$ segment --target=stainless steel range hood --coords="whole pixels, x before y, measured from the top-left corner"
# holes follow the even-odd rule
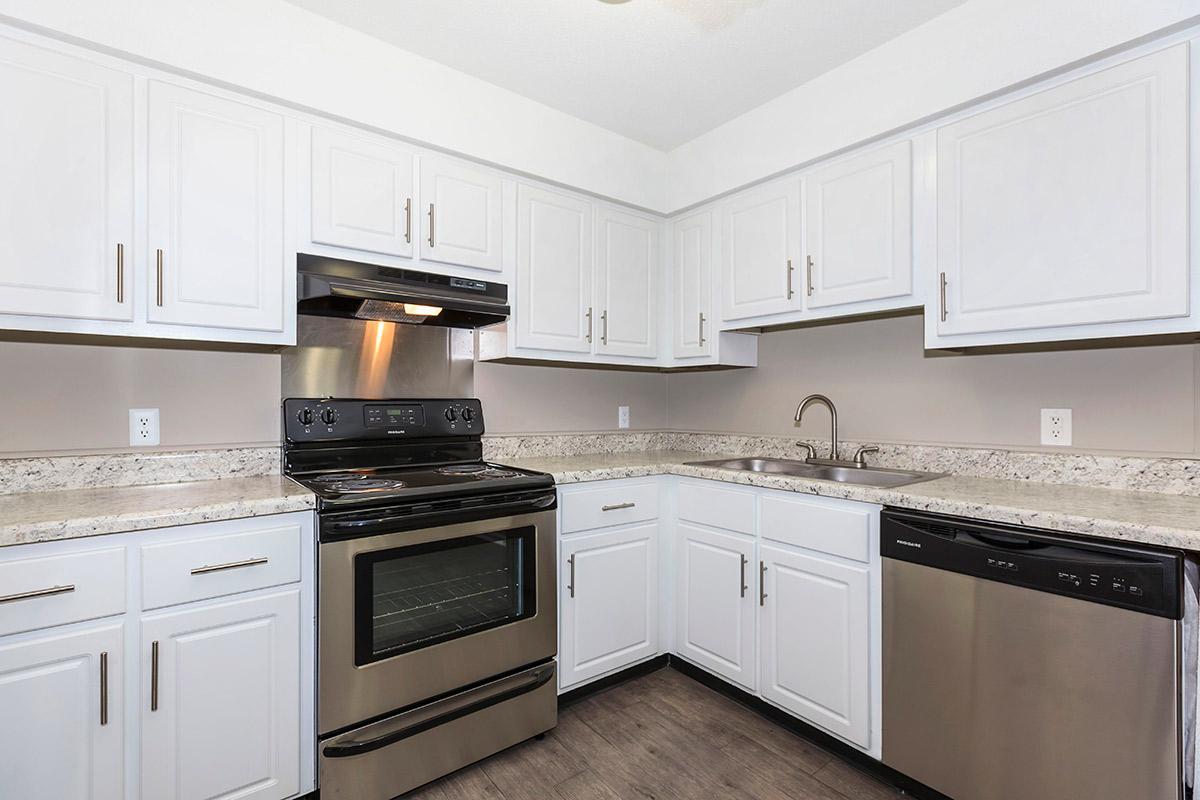
[[[380,266],[300,253],[297,258],[298,282],[298,313],[305,314],[460,328],[475,328],[504,321],[511,312],[507,303],[507,286],[499,283],[439,275],[408,269]]]

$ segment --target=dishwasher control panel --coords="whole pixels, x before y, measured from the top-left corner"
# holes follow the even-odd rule
[[[1050,532],[890,509],[883,512],[881,530],[881,556],[898,560],[1175,619],[1182,618],[1182,553],[1170,551],[1082,541]]]

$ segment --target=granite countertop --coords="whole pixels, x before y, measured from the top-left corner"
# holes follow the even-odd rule
[[[311,509],[315,507],[315,495],[295,482],[278,475],[257,476],[165,484],[12,493],[0,496],[0,547],[4,546],[149,529],[211,521],[250,517]]]
[[[670,474],[825,496],[1119,540],[1200,551],[1200,497],[1000,479],[952,476],[896,488],[886,489],[787,476],[692,466],[686,463],[734,456],[680,451],[653,451],[510,460],[512,465],[550,473],[559,484]]]

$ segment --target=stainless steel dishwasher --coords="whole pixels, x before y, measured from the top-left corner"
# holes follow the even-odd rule
[[[1183,797],[1181,720],[1183,556],[1181,552],[1085,542],[1040,531],[888,509],[882,516],[883,646],[883,696],[882,759],[887,765],[956,800],[1064,800],[1178,800]]]

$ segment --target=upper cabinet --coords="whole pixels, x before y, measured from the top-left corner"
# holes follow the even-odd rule
[[[414,153],[385,138],[354,134],[328,128],[313,127],[311,138],[311,239],[315,243],[410,259],[415,255],[413,223],[416,212]]]
[[[912,144],[907,140],[832,163],[805,175],[805,235],[807,251],[804,282],[807,307],[813,309],[901,296],[912,294]]]
[[[673,271],[674,325],[673,350],[675,358],[686,358],[704,356],[711,354],[713,333],[711,304],[712,300],[711,278],[712,266],[712,211],[704,211],[675,221],[672,226],[674,267]]]
[[[778,182],[741,194],[728,201],[724,213],[724,278],[722,287],[724,320],[733,320],[785,312],[801,309],[801,287],[797,271],[800,258],[800,181],[793,179]]]
[[[936,320],[935,344],[948,344],[955,336],[1186,317],[1189,313],[1188,203],[1188,45],[1181,44],[998,106],[937,130],[937,295],[929,310]],[[1049,329],[1033,338],[1046,341],[1065,336]],[[1002,335],[989,342],[1023,340],[1018,336]],[[1100,335],[1120,335],[1121,329],[1111,327]]]
[[[133,77],[121,72],[27,44],[0,38],[0,138],[4,145],[0,150],[0,216],[5,230],[0,237],[0,314],[38,315],[68,318],[129,321],[133,319],[134,197],[133,152]]]
[[[497,173],[441,156],[422,156],[420,167],[421,223],[423,233],[422,254],[423,259],[456,265],[498,271],[502,269],[501,233],[502,229],[502,202],[501,179]]]
[[[153,295],[148,304],[150,321],[203,326],[279,331],[283,326],[284,232],[283,117],[275,112],[157,81],[151,83],[149,102],[148,240],[151,256]]]
[[[657,329],[659,318],[657,311],[658,223],[648,218],[625,213],[603,205],[597,212],[596,235],[597,277],[596,282],[596,301],[600,316],[599,340],[596,347],[596,353],[653,358],[657,356]]]

